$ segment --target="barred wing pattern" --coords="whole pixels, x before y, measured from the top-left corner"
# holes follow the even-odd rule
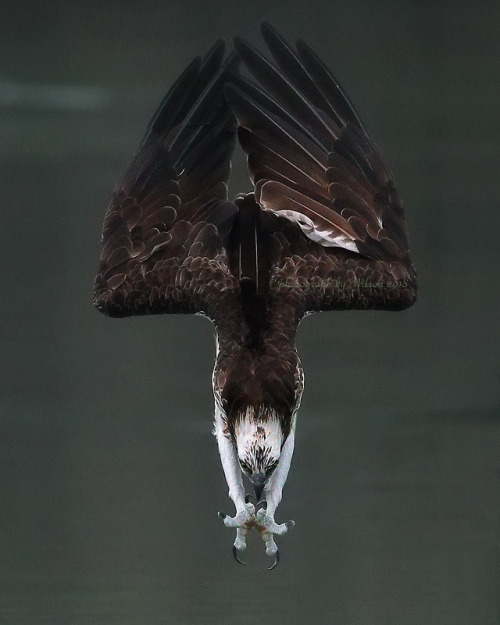
[[[227,201],[227,184],[236,132],[236,121],[224,98],[222,87],[227,69],[235,67],[235,54],[223,61],[225,44],[220,39],[203,60],[198,57],[191,63],[166,95],[151,123],[144,139],[121,183],[116,188],[104,222],[100,266],[94,289],[94,303],[101,312],[115,317],[160,313],[204,313],[214,319],[223,294],[234,295],[240,288],[227,267],[224,239],[228,234],[237,209],[233,203]]]
[[[269,25],[263,24],[263,35],[277,67],[239,37],[234,41],[238,53],[258,84],[254,84],[239,76],[233,76],[225,89],[226,96],[238,119],[240,143],[248,156],[248,165],[255,187],[255,197],[261,208],[289,221],[275,236],[278,248],[270,291],[287,294],[303,312],[353,308],[401,309],[411,305],[416,297],[416,277],[411,263],[403,209],[390,173],[337,80],[306,44],[298,40],[296,52]]]

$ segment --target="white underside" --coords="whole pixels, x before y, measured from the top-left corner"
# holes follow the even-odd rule
[[[266,511],[269,516],[273,517],[277,507],[281,501],[283,488],[288,476],[294,449],[294,445],[296,418],[296,412],[293,417],[290,433],[285,442],[282,448],[281,453],[277,467],[269,479],[264,488],[265,498],[267,502],[267,507]]]
[[[267,508],[256,511],[252,503],[245,503],[245,492],[236,447],[226,432],[226,427],[222,412],[216,402],[214,430],[218,445],[222,466],[229,489],[229,497],[233,500],[236,510],[235,517],[223,516],[225,526],[236,529],[236,538],[233,545],[239,550],[246,549],[246,535],[252,527],[256,528],[265,544],[267,556],[275,555],[278,550],[274,537],[286,533],[294,524],[293,520],[282,524],[277,524],[274,519],[276,510],[282,498],[282,493],[289,471],[294,448],[296,414],[294,415],[290,433],[283,446],[277,468],[267,482],[264,491]]]
[[[229,491],[229,497],[233,500],[237,513],[245,509],[245,492],[241,470],[238,459],[237,448],[226,431],[226,426],[222,412],[216,404],[214,428],[214,434],[217,440],[222,465]],[[296,418],[295,412],[292,422],[291,431],[282,448],[277,467],[267,482],[264,491],[267,504],[267,515],[273,516],[282,498],[282,492],[288,476],[294,449]]]
[[[241,471],[237,455],[237,449],[230,437],[226,431],[226,425],[223,414],[216,402],[214,428],[214,434],[217,440],[221,461],[227,484],[229,488],[229,497],[233,500],[237,512],[242,511],[245,507],[245,493]]]

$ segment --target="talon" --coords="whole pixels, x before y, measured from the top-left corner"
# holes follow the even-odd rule
[[[263,501],[258,502],[257,506],[257,510],[266,510],[267,508],[267,501],[265,500],[261,500]]]
[[[256,514],[256,518],[260,521],[262,521],[266,516],[266,507],[262,506],[260,507],[259,507]]]
[[[295,521],[291,520],[287,521],[285,523],[287,530],[288,531],[292,529],[295,525]]]
[[[271,567],[268,568],[269,571],[274,570],[272,569],[276,568],[280,561],[280,555],[279,550],[276,550],[275,555],[275,560]]]
[[[218,511],[217,514],[218,517],[223,520],[225,519],[227,515],[225,513]]]
[[[239,564],[246,565],[247,563],[241,560],[238,556],[237,548],[234,545],[232,548],[233,557]],[[276,565],[272,565],[274,566],[270,568],[272,568]]]
[[[254,505],[257,505],[257,499],[252,495],[248,493],[245,496],[245,503],[254,503]]]

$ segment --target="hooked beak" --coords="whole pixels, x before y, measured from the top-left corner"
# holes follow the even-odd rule
[[[251,475],[250,480],[254,488],[255,494],[257,501],[260,501],[261,495],[265,485],[266,481],[266,477],[264,475],[257,473],[256,475],[255,473]]]

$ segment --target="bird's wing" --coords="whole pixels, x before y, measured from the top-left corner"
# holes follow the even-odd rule
[[[237,291],[239,287],[227,267],[226,254],[223,244],[236,210],[235,205],[227,201],[227,183],[236,132],[236,120],[225,100],[222,88],[227,69],[236,63],[234,54],[224,61],[224,42],[220,39],[203,60],[198,57],[184,71],[162,101],[130,166],[115,191],[104,221],[100,265],[94,288],[94,304],[104,314],[117,317],[133,315],[161,313],[204,313],[213,318],[222,293]]]
[[[254,84],[236,75],[225,88],[226,97],[238,119],[240,143],[248,156],[248,165],[255,187],[255,197],[261,208],[287,220],[276,235],[279,249],[272,284],[273,290],[286,289],[291,296],[301,297],[304,312],[352,308],[401,309],[412,304],[416,296],[416,280],[410,257],[404,214],[391,174],[366,131],[359,117],[336,79],[308,46],[299,40],[295,51],[269,25],[263,24],[263,34],[276,66],[248,44],[237,38],[235,44],[238,53],[258,84]]]

